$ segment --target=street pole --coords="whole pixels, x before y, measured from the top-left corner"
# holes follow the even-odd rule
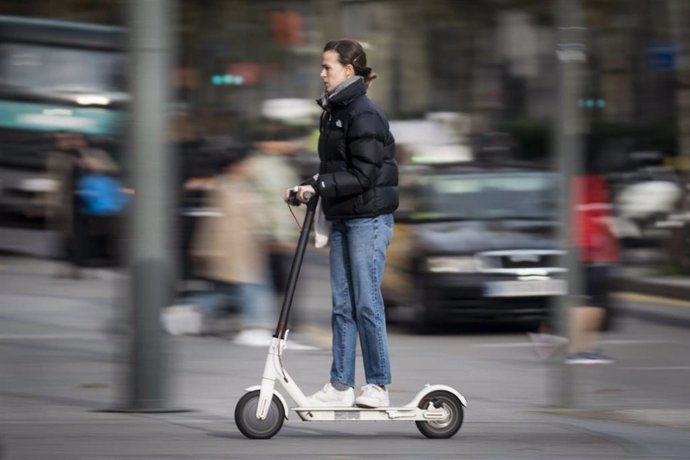
[[[556,168],[561,180],[560,221],[564,224],[560,227],[558,236],[561,246],[567,250],[563,259],[564,265],[567,269],[568,294],[559,298],[556,305],[557,327],[562,335],[569,336],[569,315],[575,300],[575,294],[580,293],[582,284],[577,248],[573,245],[575,228],[572,189],[572,178],[581,173],[583,161],[583,142],[584,124],[577,101],[581,97],[586,58],[585,38],[586,32],[583,22],[580,0],[557,0],[556,5],[557,45],[556,53],[557,63],[556,94],[557,111],[554,121],[553,137]],[[553,367],[554,405],[561,407],[569,407],[573,405],[573,381],[571,368],[561,360]]]
[[[172,50],[171,29],[173,4],[168,0],[130,0],[127,5],[129,36],[129,53],[131,101],[129,118],[128,167],[131,183],[135,191],[129,223],[128,247],[130,284],[131,334],[127,401],[123,410],[138,412],[168,411],[166,397],[162,337],[159,319],[162,308],[170,303],[173,297],[173,270],[171,241],[173,220],[171,213],[173,192],[171,178],[173,158],[168,149],[167,117]]]
[[[677,144],[681,167],[686,174],[690,167],[690,27],[688,23],[690,19],[690,3],[686,0],[671,0],[669,6],[671,32],[676,49],[676,61],[675,65],[676,83],[676,96],[678,140]]]
[[[669,21],[676,51],[675,66],[675,91],[677,142],[677,159],[676,168],[680,175],[683,191],[679,210],[682,217],[681,226],[673,230],[669,245],[669,259],[676,268],[681,270],[685,273],[690,272],[690,28],[687,23],[690,19],[690,3],[686,0],[668,0]]]

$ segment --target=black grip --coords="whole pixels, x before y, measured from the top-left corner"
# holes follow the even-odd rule
[[[299,207],[301,204],[297,197],[297,191],[293,189],[294,190],[290,190],[289,195],[287,202],[290,206]]]
[[[294,206],[297,207],[301,205],[302,204],[297,197],[298,193],[296,190],[290,190],[289,195],[287,202],[290,206]],[[303,197],[306,201],[310,201],[314,195],[314,193],[313,192],[305,191],[307,192],[303,192]]]

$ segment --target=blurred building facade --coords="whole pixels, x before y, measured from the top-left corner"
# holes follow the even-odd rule
[[[542,0],[437,0],[432,2],[364,0],[176,0],[176,65],[171,73],[177,109],[191,115],[196,136],[247,132],[247,126],[260,121],[267,100],[288,98],[312,101],[323,90],[319,79],[321,46],[328,40],[346,36],[365,42],[370,64],[379,76],[369,93],[393,119],[420,119],[432,112],[460,113],[464,134],[499,133],[524,159],[547,158],[550,153],[550,128],[554,116],[555,48],[554,2]],[[654,152],[658,161],[687,171],[690,154],[690,57],[690,2],[683,0],[580,0],[585,11],[587,71],[583,93],[578,103],[589,126],[590,154],[606,156],[610,168],[629,168],[632,152]],[[41,17],[125,26],[125,0],[88,1],[4,0],[0,5],[0,14]],[[317,124],[306,119],[299,122],[313,128]]]
[[[261,100],[279,97],[315,98],[321,90],[318,74],[321,46],[329,39],[346,36],[366,42],[371,62],[380,77],[371,94],[395,118],[409,118],[436,111],[452,111],[472,114],[476,130],[491,129],[510,123],[528,124],[551,118],[554,65],[553,2],[528,0],[439,1],[297,0],[249,2],[244,0],[178,0],[178,65],[173,75],[178,98],[196,110],[219,110],[253,118],[260,114]],[[680,0],[616,0],[582,1],[587,13],[589,74],[581,106],[594,123],[636,123],[683,129],[684,124],[674,121],[673,113],[682,112],[683,90],[687,64],[688,4]],[[3,2],[0,13],[27,15],[123,25],[123,0],[99,1],[71,0],[56,2],[30,0]],[[687,146],[687,133],[680,136]]]

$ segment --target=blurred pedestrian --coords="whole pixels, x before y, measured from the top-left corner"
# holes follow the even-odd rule
[[[200,114],[184,110],[179,110],[172,113],[171,128],[171,137],[175,153],[179,162],[175,172],[176,182],[176,188],[175,203],[178,210],[177,217],[177,230],[179,278],[184,281],[191,279],[193,275],[190,254],[195,225],[197,220],[196,214],[203,205],[204,193],[214,171],[214,167],[208,167],[205,160],[209,157],[203,149],[203,131]]]
[[[46,196],[47,224],[49,229],[57,233],[59,245],[57,251],[61,260],[66,262],[66,266],[59,269],[57,276],[79,277],[79,270],[74,261],[70,250],[73,245],[74,234],[73,216],[74,208],[73,204],[74,196],[75,169],[77,168],[77,155],[70,152],[76,147],[84,147],[84,142],[71,142],[67,134],[59,133],[55,135],[53,150],[48,154],[46,165],[47,176],[56,184]]]
[[[265,222],[266,238],[272,287],[275,295],[280,298],[284,295],[287,284],[287,280],[299,233],[298,227],[286,208],[285,204],[281,197],[284,189],[284,184],[296,183],[300,181],[295,168],[290,161],[299,150],[301,144],[290,132],[289,128],[268,121],[253,143],[254,152],[249,161],[253,170],[253,185],[258,197]],[[299,223],[303,218],[300,207],[293,210]]]
[[[211,214],[202,219],[193,238],[192,256],[197,274],[212,285],[210,290],[180,300],[177,305],[167,308],[162,317],[163,326],[170,334],[201,334],[208,331],[205,325],[210,320],[220,318],[239,310],[241,317],[241,330],[234,338],[235,343],[244,345],[267,346],[273,336],[269,329],[272,318],[273,304],[267,282],[267,259],[263,237],[261,213],[259,202],[251,184],[252,170],[248,161],[249,152],[248,148],[232,148],[220,153],[219,168],[222,172],[215,179],[209,202]]]
[[[386,253],[393,231],[393,213],[398,206],[398,173],[395,158],[395,143],[385,115],[366,95],[368,86],[376,76],[367,65],[367,57],[360,43],[346,39],[327,42],[323,50],[320,76],[326,89],[318,102],[323,110],[320,125],[319,150],[320,164],[318,176],[296,188],[299,201],[306,202],[304,194],[308,192],[319,195],[323,212],[332,225],[330,237],[330,264],[332,300],[333,357],[329,383],[310,397],[310,405],[384,407],[390,405],[387,387],[391,381],[385,313],[381,289]],[[358,334],[362,352],[366,383],[358,397],[354,398],[356,345]]]
[[[122,215],[129,200],[124,187],[118,176],[118,168],[107,152],[101,149],[87,148],[79,151],[80,176],[76,183],[76,192],[79,198],[79,212],[85,216],[85,234],[80,242],[88,259],[88,265],[93,266],[97,259],[103,264],[117,265],[120,261],[120,248],[119,239]]]
[[[588,174],[574,179],[573,193],[575,198],[574,217],[576,225],[576,238],[574,245],[579,254],[582,268],[581,293],[576,293],[577,304],[573,309],[570,321],[570,339],[566,364],[601,364],[613,362],[611,358],[602,354],[599,349],[599,336],[606,322],[611,320],[612,308],[610,297],[612,278],[612,271],[619,260],[619,247],[612,228],[612,213],[605,178],[598,174]]]
[[[74,278],[80,278],[83,274],[83,269],[87,266],[88,256],[88,217],[82,210],[82,201],[77,189],[77,184],[83,175],[85,166],[82,157],[82,151],[88,147],[85,137],[81,133],[61,132],[55,135],[55,149],[48,154],[46,167],[48,176],[55,182],[56,186],[47,198],[48,220],[48,227],[57,233],[60,244],[59,255],[67,264],[58,271],[58,276],[64,276]]]

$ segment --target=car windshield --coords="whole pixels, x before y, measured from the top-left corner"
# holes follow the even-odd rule
[[[557,193],[555,175],[541,172],[506,173],[448,174],[437,174],[420,177],[418,183],[420,187],[415,194],[412,218],[416,220],[485,220],[508,219],[554,219],[557,211]]]
[[[105,92],[122,91],[124,82],[122,71],[125,57],[118,52],[59,47],[20,43],[2,43],[0,47],[0,83],[4,86],[39,89],[58,92],[62,91],[77,92],[90,91]]]

